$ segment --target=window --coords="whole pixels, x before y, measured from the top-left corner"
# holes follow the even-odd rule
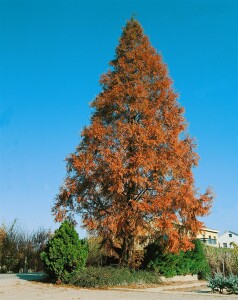
[[[229,235],[230,239],[232,236],[232,234],[230,232]]]
[[[223,247],[226,248],[227,248],[227,243],[223,243]]]

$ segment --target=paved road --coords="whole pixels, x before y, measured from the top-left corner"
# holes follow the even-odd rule
[[[238,300],[238,296],[209,295],[207,294],[183,293],[168,291],[163,291],[159,288],[135,290],[114,289],[106,290],[86,289],[74,288],[62,286],[58,286],[30,281],[28,279],[36,279],[35,275],[19,275],[21,278],[13,274],[0,274],[0,299],[3,300],[66,300],[131,300],[205,300],[221,300],[223,299]]]

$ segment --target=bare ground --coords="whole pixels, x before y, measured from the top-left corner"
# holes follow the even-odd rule
[[[165,300],[199,300],[206,299],[210,300],[221,299],[238,299],[238,296],[213,295],[207,292],[206,284],[205,282],[187,283],[186,282],[139,289],[133,288],[117,288],[104,290],[92,289],[85,289],[65,286],[61,286],[33,281],[29,281],[29,279],[37,279],[29,276],[19,278],[17,275],[11,274],[3,275],[5,274],[0,274],[0,300],[23,300],[27,299],[34,300],[92,300],[118,300],[116,299],[125,300]]]

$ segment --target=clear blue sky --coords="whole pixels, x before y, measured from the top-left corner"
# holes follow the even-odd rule
[[[14,218],[18,218],[21,223],[30,229],[35,229],[41,226],[54,229],[59,225],[54,223],[50,212],[53,200],[65,175],[65,157],[74,150],[80,139],[80,130],[89,123],[90,113],[89,104],[100,90],[98,82],[100,75],[108,69],[108,63],[114,56],[115,48],[126,20],[135,12],[152,44],[162,55],[169,68],[176,89],[180,94],[180,102],[185,108],[190,132],[197,140],[200,163],[195,172],[196,184],[203,191],[206,186],[213,186],[217,196],[210,216],[204,219],[207,226],[223,231],[229,229],[238,232],[238,194],[237,190],[238,178],[238,94],[237,90],[238,82],[238,1],[234,0],[119,0],[112,1],[48,0],[0,0],[0,222],[10,223]]]

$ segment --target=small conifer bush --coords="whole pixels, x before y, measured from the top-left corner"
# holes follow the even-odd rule
[[[45,250],[41,255],[41,257],[45,265],[46,271],[50,277],[51,281],[68,283],[72,272],[80,270],[84,268],[86,263],[88,252],[87,245],[84,240],[80,240],[78,234],[73,226],[74,225],[67,221],[64,221],[61,225],[58,230],[55,231],[53,238],[49,241]]]

